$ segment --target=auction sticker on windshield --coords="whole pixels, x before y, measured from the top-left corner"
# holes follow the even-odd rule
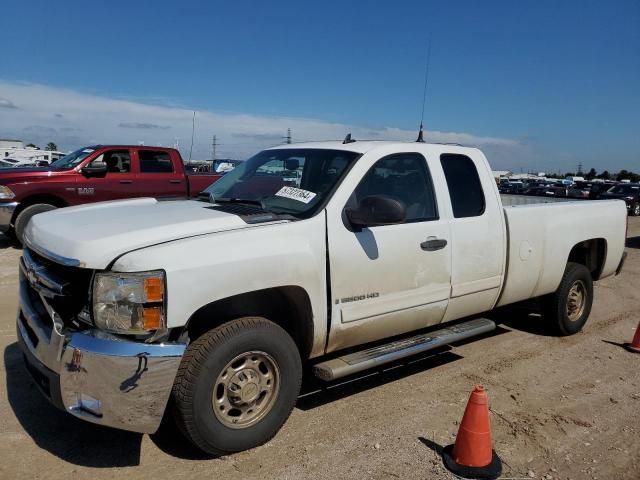
[[[283,186],[279,191],[274,194],[277,196],[299,201],[303,203],[308,204],[317,194],[303,189],[289,186]]]

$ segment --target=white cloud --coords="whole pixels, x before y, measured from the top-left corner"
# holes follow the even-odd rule
[[[117,99],[35,84],[18,84],[0,81],[0,106],[11,109],[0,116],[0,137],[15,137],[41,145],[53,140],[62,149],[69,150],[93,143],[126,143],[171,146],[178,140],[182,155],[188,158],[193,111],[183,107],[155,105],[129,100]],[[210,158],[212,135],[216,135],[219,143],[218,156],[245,158],[262,148],[283,142],[288,128],[292,129],[294,141],[341,139],[350,131],[355,139],[415,140],[417,131],[390,127],[375,129],[305,118],[275,117],[242,113],[220,113],[209,111],[197,111],[193,151],[193,159]],[[431,142],[454,143],[480,147],[486,152],[495,168],[525,166],[533,154],[528,146],[514,139],[478,136],[469,133],[428,131],[425,138]]]

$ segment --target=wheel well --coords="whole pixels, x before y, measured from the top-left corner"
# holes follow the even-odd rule
[[[207,304],[196,311],[189,319],[182,332],[186,329],[191,342],[206,332],[226,322],[240,317],[255,316],[267,318],[280,326],[289,333],[297,345],[302,359],[308,358],[312,348],[314,332],[312,308],[308,294],[303,288],[296,286],[284,286],[245,293],[223,299]]]
[[[607,247],[606,240],[602,238],[586,240],[575,245],[572,249],[569,255],[568,262],[573,262],[581,264],[587,267],[591,273],[593,280],[598,280],[602,271],[606,257],[606,251]]]
[[[67,206],[66,202],[57,196],[45,194],[38,194],[27,197],[21,201],[16,209],[13,214],[12,223],[14,223],[18,215],[26,208],[32,205],[37,204],[49,204],[59,208]]]

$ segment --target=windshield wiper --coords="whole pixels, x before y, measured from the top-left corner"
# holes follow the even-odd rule
[[[259,200],[248,199],[236,198],[215,198],[215,203],[240,203],[260,206],[260,207],[264,209],[263,203]]]

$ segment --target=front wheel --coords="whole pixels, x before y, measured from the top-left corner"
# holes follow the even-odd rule
[[[179,427],[195,446],[210,454],[222,455],[252,448],[267,442],[277,433],[289,416],[298,397],[302,375],[301,359],[296,345],[286,331],[271,321],[257,317],[247,317],[231,321],[202,335],[187,348],[175,380],[173,389],[174,403],[174,415]]]
[[[564,336],[573,335],[581,330],[589,317],[593,301],[593,286],[591,274],[585,266],[577,263],[568,262],[562,279],[557,291],[542,298],[543,313],[546,320],[550,322],[559,333]]]
[[[631,215],[634,216],[640,216],[640,200],[639,202],[632,206],[630,210]]]

